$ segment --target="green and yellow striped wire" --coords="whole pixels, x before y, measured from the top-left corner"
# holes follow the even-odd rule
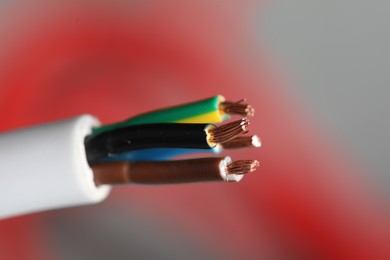
[[[230,118],[230,115],[225,113],[224,111],[220,109],[220,104],[226,100],[221,94],[213,97],[203,100],[159,110],[153,111],[130,118],[122,122],[97,127],[93,129],[93,134],[98,134],[113,130],[118,128],[143,124],[162,123],[218,123]]]

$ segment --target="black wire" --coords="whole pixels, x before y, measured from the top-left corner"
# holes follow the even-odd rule
[[[122,153],[131,150],[150,148],[182,148],[205,149],[211,149],[207,142],[207,137],[205,129],[209,124],[191,124],[167,123],[165,124],[149,124],[125,127],[116,129],[96,135],[91,135],[86,138],[85,143],[88,161],[91,163],[103,157],[113,154]]]

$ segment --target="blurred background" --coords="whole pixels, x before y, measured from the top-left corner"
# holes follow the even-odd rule
[[[251,131],[260,135],[263,145],[260,149],[228,153],[235,159],[259,159],[261,167],[238,184],[202,184],[150,187],[136,186],[115,188],[109,198],[101,204],[29,215],[0,221],[0,259],[390,259],[390,166],[388,158],[390,151],[389,131],[390,57],[390,2],[383,0],[364,1],[356,0],[325,1],[295,0],[234,1],[230,0],[195,1],[119,0],[35,1],[0,1],[0,130],[3,131],[84,113],[96,115],[105,123],[114,122],[145,111],[220,94],[231,100],[246,98],[256,109],[256,117],[252,119]]]

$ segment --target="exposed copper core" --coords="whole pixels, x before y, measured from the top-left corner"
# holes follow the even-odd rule
[[[213,129],[208,130],[210,135],[209,138],[209,142],[213,143],[217,143],[221,144],[229,141],[239,136],[248,132],[249,120],[246,118],[244,118],[239,120],[228,123],[217,127]]]
[[[92,165],[92,169],[94,174],[94,179],[97,186],[107,184],[111,185],[124,184],[144,184],[149,185],[206,182],[215,181],[224,182],[228,173],[233,174],[237,172],[240,174],[248,172],[244,166],[243,170],[234,170],[245,162],[246,161],[240,161],[233,163],[226,167],[227,161],[226,157],[220,158],[206,158],[185,160],[169,161],[128,162],[124,161],[120,162],[109,162]]]
[[[249,173],[254,171],[259,167],[260,163],[256,160],[238,160],[227,165],[226,169],[228,174],[244,174]]]
[[[221,109],[223,113],[230,114],[235,114],[243,116],[254,116],[255,111],[253,107],[251,105],[241,103],[245,101],[245,99],[243,99],[237,102],[231,102],[227,101],[223,102],[220,103],[220,111]]]
[[[259,147],[261,146],[261,142],[258,136],[257,135],[253,135],[251,136],[239,136],[229,141],[222,144],[222,147],[225,149],[238,149],[242,148]]]

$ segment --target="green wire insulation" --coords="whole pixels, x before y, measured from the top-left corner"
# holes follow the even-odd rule
[[[133,117],[125,121],[117,123],[106,125],[101,126],[93,129],[91,134],[98,134],[109,131],[115,129],[128,126],[144,124],[159,123],[171,123],[182,120],[188,118],[197,116],[211,112],[219,110],[219,103],[225,99],[220,95],[196,102],[181,105],[163,109],[150,112]]]

